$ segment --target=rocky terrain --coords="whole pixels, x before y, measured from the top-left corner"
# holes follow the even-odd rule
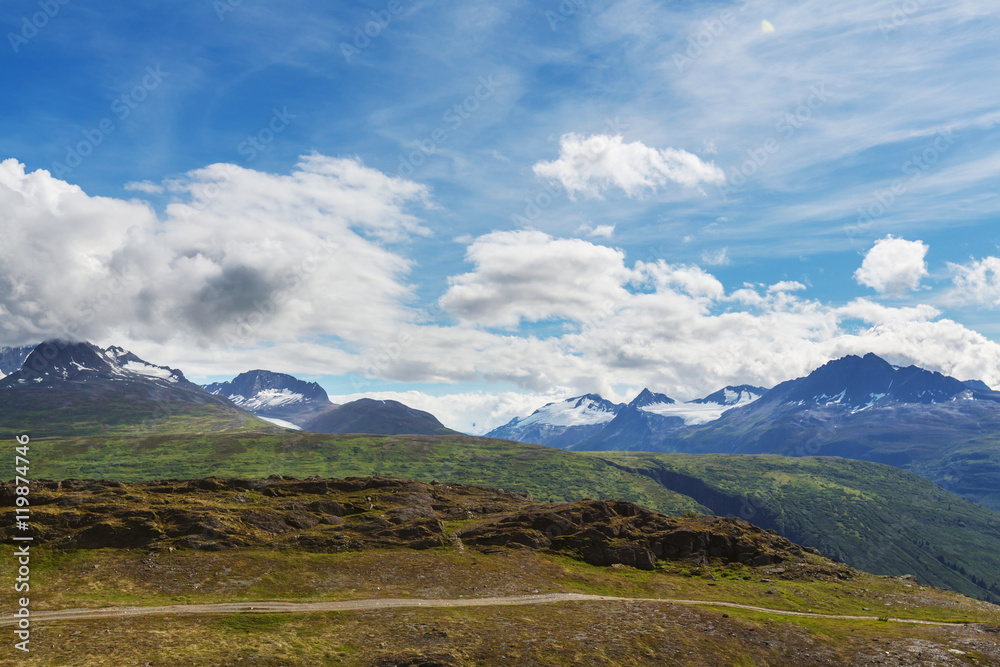
[[[173,480],[131,484],[89,480],[40,481],[33,482],[31,523],[38,543],[62,549],[148,549],[154,551],[185,549],[213,551],[262,546],[287,547],[316,552],[398,548],[419,550],[456,544],[476,550],[523,549],[563,554],[599,566],[623,565],[653,571],[662,560],[680,560],[699,565],[711,562],[771,566],[793,561],[811,571],[849,578],[851,569],[820,558],[819,553],[741,520],[712,517],[666,517],[628,502],[587,500],[579,502],[537,503],[527,494],[460,485],[428,484],[384,477],[335,479],[287,479],[276,475],[266,479],[225,479]],[[5,483],[0,490],[0,505],[14,505],[13,487]],[[0,529],[5,541],[14,535],[13,526]]]
[[[537,502],[528,494],[472,486],[376,477],[293,479],[274,475],[267,479],[213,478],[126,483],[74,479],[31,482],[32,563],[33,650],[25,665],[282,665],[602,665],[914,665],[1000,664],[1000,612],[995,606],[922,584],[913,577],[881,577],[858,571],[742,520],[705,516],[668,517],[622,501]],[[183,605],[188,613],[164,611],[152,616],[118,614],[115,609]],[[504,605],[503,596],[544,597],[563,596],[558,603]],[[327,603],[338,611],[297,611],[286,603]],[[0,506],[14,505],[12,486],[0,483]],[[9,546],[12,526],[2,527],[0,535]],[[214,609],[227,603],[238,611]]]

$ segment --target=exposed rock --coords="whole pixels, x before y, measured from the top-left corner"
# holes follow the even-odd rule
[[[457,534],[467,546],[517,546],[571,553],[591,564],[600,565],[622,564],[642,569],[654,569],[657,559],[685,560],[698,564],[713,560],[744,563],[752,566],[773,565],[793,557],[798,550],[794,544],[770,531],[764,531],[742,520],[712,517],[674,518],[664,516],[629,503],[614,501],[587,501],[554,505],[538,505],[530,510],[483,522],[463,529]]]
[[[423,549],[457,544],[483,551],[523,549],[561,553],[598,566],[626,566],[650,571],[666,560],[701,566],[713,561],[771,568],[791,560],[815,559],[811,572],[825,571],[838,578],[850,577],[849,568],[818,558],[774,533],[736,519],[667,517],[626,502],[593,500],[570,503],[536,503],[526,494],[459,485],[427,484],[385,477],[300,480],[273,475],[267,479],[232,479],[168,480],[131,484],[93,480],[33,481],[31,523],[36,542],[62,548],[126,548],[223,550],[250,546],[331,551],[404,548]],[[16,499],[10,483],[0,483],[0,507],[11,507]],[[448,536],[441,521],[462,521],[462,528]],[[0,540],[14,535],[12,526],[0,527]]]

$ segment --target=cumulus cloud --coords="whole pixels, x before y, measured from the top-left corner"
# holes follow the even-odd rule
[[[427,205],[428,193],[422,186],[369,169],[357,160],[309,155],[286,175],[215,164],[164,184],[170,202],[161,216],[143,201],[94,197],[44,171],[28,172],[13,159],[0,165],[0,335],[6,344],[28,343],[72,330],[97,342],[122,344],[153,361],[175,365],[194,375],[231,374],[262,365],[293,374],[349,375],[357,380],[357,394],[378,390],[377,380],[431,383],[496,382],[497,392],[457,391],[451,405],[443,398],[412,399],[462,430],[529,412],[546,401],[594,391],[622,401],[625,388],[649,386],[684,401],[736,382],[769,385],[807,373],[832,358],[871,351],[890,359],[1000,386],[1000,346],[924,304],[898,309],[863,298],[841,306],[810,299],[802,283],[748,284],[730,291],[712,274],[699,266],[630,260],[619,248],[527,230],[496,232],[468,240],[469,271],[452,277],[437,304],[457,322],[446,325],[409,305],[411,262],[392,247],[393,241],[428,232],[412,210]],[[866,281],[890,290],[895,283],[914,288],[925,273],[923,243],[888,238],[875,245],[862,267]],[[1000,260],[988,258],[954,270],[956,283],[985,303],[995,303]],[[909,274],[880,256],[883,247],[908,249]],[[545,320],[560,322],[558,328],[531,326]]]
[[[868,299],[857,299],[837,309],[838,313],[848,319],[855,318],[874,325],[889,324],[897,324],[909,322],[925,322],[937,318],[942,313],[936,308],[926,304],[921,304],[911,307],[889,307],[872,301]]]
[[[585,319],[604,311],[627,295],[623,285],[629,279],[622,251],[577,239],[558,239],[537,231],[506,231],[492,233],[476,239],[466,252],[466,259],[476,266],[474,271],[449,278],[449,288],[439,301],[441,307],[462,319],[489,326],[514,327],[522,321],[535,321],[557,318]]]
[[[964,265],[949,263],[948,267],[953,274],[953,282],[954,288],[948,293],[949,300],[959,305],[977,305],[992,308],[1000,308],[1000,258],[990,256],[980,260],[974,260]]]
[[[890,235],[876,242],[866,255],[861,266],[854,274],[855,279],[859,284],[870,287],[881,294],[899,295],[908,290],[915,290],[919,288],[921,279],[928,275],[927,266],[924,258],[929,247],[921,241],[909,241],[899,238],[895,238]]]
[[[572,200],[579,192],[589,198],[601,198],[603,193],[613,188],[619,188],[627,197],[637,197],[671,183],[676,183],[689,188],[696,188],[702,183],[722,183],[725,179],[723,171],[712,163],[703,162],[697,155],[675,148],[656,149],[639,142],[625,143],[621,135],[594,135],[587,137],[573,133],[561,136],[559,158],[553,161],[536,163],[532,169],[537,176],[561,183]]]
[[[422,186],[367,168],[359,160],[308,155],[287,175],[270,174],[225,164],[211,165],[166,184],[172,198],[162,219],[145,203],[91,196],[41,170],[29,174],[14,159],[0,163],[0,232],[6,241],[0,248],[0,327],[9,342],[69,333],[94,339],[115,335],[141,340],[165,341],[177,337],[206,344],[246,345],[324,335],[365,342],[375,329],[392,330],[405,315],[403,305],[411,293],[405,281],[411,262],[388,249],[386,242],[426,232],[407,207],[426,204],[427,192]]]

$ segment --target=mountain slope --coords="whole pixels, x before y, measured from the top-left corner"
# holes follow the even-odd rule
[[[615,404],[595,394],[588,394],[545,405],[525,418],[515,418],[506,424],[489,432],[485,436],[554,447],[565,448],[577,443],[598,432],[619,413],[625,404]]]
[[[683,417],[673,413],[676,408],[676,402],[668,396],[645,389],[628,404],[620,410],[613,420],[597,433],[567,448],[576,451],[598,451],[610,449],[625,449],[644,450],[651,449],[654,443],[665,433],[684,427],[686,422]]]
[[[805,377],[779,384],[753,403],[730,410],[716,421],[673,433],[670,439],[656,445],[653,449],[697,453],[768,453],[795,456],[836,456],[890,464],[916,473],[954,493],[994,509],[1000,509],[1000,394],[916,367],[896,368],[871,353],[862,358],[851,356],[830,362]]]
[[[744,384],[736,386],[728,386],[702,398],[689,401],[692,404],[712,404],[722,406],[735,406],[747,404],[756,400],[766,393],[767,389],[762,387]]]
[[[79,438],[39,442],[34,452],[41,462],[36,474],[51,479],[102,477],[130,481],[203,476],[207,472],[220,476],[364,476],[376,474],[495,487],[532,494],[536,500],[624,499],[661,512],[678,515],[689,511],[732,515],[776,529],[786,537],[889,575],[915,574],[920,579],[975,593],[978,578],[991,590],[999,570],[1000,517],[896,468],[857,461],[817,458],[670,455],[627,453],[580,454],[541,446],[466,436],[374,436],[283,433],[270,435],[223,434],[126,438]],[[142,459],[130,454],[142,450]],[[677,479],[661,473],[676,472]]]
[[[18,370],[35,346],[10,347],[2,346],[0,349],[0,379]]]
[[[104,350],[92,344],[53,340],[38,345],[27,357],[19,370],[0,380],[0,436],[25,432],[35,437],[64,435],[71,436],[135,432],[205,432],[231,430],[274,430],[271,426],[236,407],[225,398],[213,396],[185,378],[180,371],[146,362],[117,346]]]
[[[336,408],[336,404],[331,403],[325,390],[317,383],[304,381],[290,375],[263,370],[252,370],[236,376],[232,381],[212,383],[203,387],[211,394],[224,396],[240,407],[262,418],[280,425],[291,424],[297,428],[317,417]]]
[[[302,431],[331,434],[348,433],[359,433],[392,435],[403,434],[428,435],[454,435],[456,432],[446,428],[430,413],[414,409],[396,401],[364,398],[344,404],[304,423],[302,427]]]
[[[976,597],[1000,603],[1000,515],[959,497],[917,476],[894,467],[847,459],[804,457],[655,454],[629,453],[596,455],[631,472],[646,475],[674,491],[685,494],[718,515],[740,517],[866,571],[882,574],[914,573],[922,581]]]

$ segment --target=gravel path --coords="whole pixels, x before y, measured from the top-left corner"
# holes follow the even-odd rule
[[[780,610],[722,601],[620,597],[566,593],[495,597],[444,599],[425,599],[397,598],[310,602],[271,601],[150,606],[134,606],[33,611],[30,617],[32,622],[58,621],[147,616],[223,614],[242,613],[298,613],[364,610],[415,607],[458,607],[505,606],[570,602],[597,602],[604,601],[715,606],[749,610],[788,616],[877,621],[879,617],[812,613]],[[894,622],[928,625],[947,626],[962,625],[958,623],[895,618],[889,618]],[[0,619],[0,627],[17,625],[17,619],[11,614]]]

